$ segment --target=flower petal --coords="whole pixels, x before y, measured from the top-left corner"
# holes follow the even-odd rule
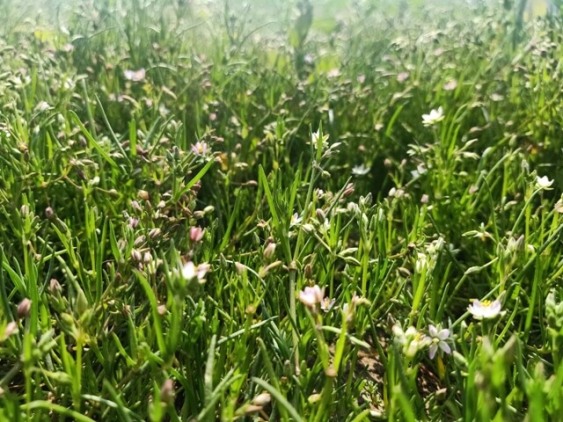
[[[444,341],[440,341],[439,344],[440,349],[445,353],[447,354],[451,354],[451,349],[449,345],[445,342]]]
[[[434,342],[429,348],[429,355],[430,359],[434,359],[435,356],[438,349],[438,347]]]
[[[443,329],[439,331],[435,337],[436,337],[441,340],[445,340],[449,338],[450,336],[450,331],[447,329]]]

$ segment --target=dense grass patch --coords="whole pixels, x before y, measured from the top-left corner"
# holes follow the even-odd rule
[[[563,412],[563,119],[561,22],[557,15],[535,20],[519,12],[519,2],[431,2],[304,0],[294,2],[180,1],[79,1],[70,3],[52,1],[49,7],[0,1],[4,21],[0,42],[0,420],[309,420],[314,421],[409,420],[556,420]]]

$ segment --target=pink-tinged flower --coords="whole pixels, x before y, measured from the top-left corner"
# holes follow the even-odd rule
[[[206,263],[203,263],[196,266],[192,261],[188,261],[187,263],[182,266],[181,273],[183,278],[188,281],[191,281],[195,279],[200,283],[204,283],[206,274],[210,271],[210,265]]]
[[[199,243],[203,238],[205,231],[200,227],[191,227],[190,230],[190,240],[194,243]]]
[[[139,223],[139,219],[138,219],[134,217],[129,217],[128,222],[128,226],[133,229],[137,228],[137,227]]]
[[[265,248],[264,247],[263,255],[266,259],[270,259],[274,255],[276,248],[277,244],[273,242],[269,242]]]
[[[397,75],[397,81],[401,83],[405,81],[409,78],[409,73],[407,72],[402,72]]]
[[[11,321],[6,325],[5,330],[3,335],[3,339],[6,339],[17,332],[18,330],[18,326],[16,322],[15,321]]]
[[[494,319],[500,315],[501,311],[501,304],[498,299],[494,301],[484,300],[485,301],[473,300],[472,304],[468,306],[468,311],[472,314],[474,318],[478,320],[489,319]]]
[[[303,291],[299,292],[299,300],[306,306],[310,308],[315,308],[317,304],[321,304],[323,300],[324,295],[324,291],[317,284],[312,287],[306,287]]]
[[[29,298],[24,298],[19,304],[17,308],[17,314],[18,318],[26,318],[30,314],[32,302]]]
[[[458,84],[456,80],[455,79],[451,79],[451,80],[444,84],[444,90],[449,91],[455,90],[457,88]]]
[[[450,331],[447,329],[443,329],[439,330],[433,325],[429,325],[428,330],[430,334],[426,338],[430,345],[429,348],[429,358],[433,360],[439,348],[445,353],[450,355],[451,349],[447,342],[450,337]]]
[[[146,72],[144,68],[142,68],[138,70],[125,70],[124,73],[124,78],[127,80],[134,82],[140,82],[144,80],[146,75]]]
[[[199,141],[197,142],[191,146],[191,150],[194,155],[199,156],[206,156],[210,153],[210,149],[208,144],[203,141]]]

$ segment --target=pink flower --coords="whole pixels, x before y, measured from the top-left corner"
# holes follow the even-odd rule
[[[324,295],[324,291],[317,284],[312,287],[306,287],[303,291],[299,292],[299,300],[305,305],[310,308],[315,308],[317,304],[322,303]]]
[[[195,243],[199,243],[203,238],[204,234],[205,231],[200,227],[191,227],[190,230],[190,240]]]

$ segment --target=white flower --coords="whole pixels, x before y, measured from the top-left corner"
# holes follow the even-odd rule
[[[423,254],[425,253],[417,253],[417,259],[415,265],[415,269],[418,274],[423,273],[428,268],[429,264],[427,255]]]
[[[208,144],[203,141],[199,141],[197,142],[191,146],[191,150],[194,155],[199,156],[207,156],[211,151]]]
[[[291,216],[290,223],[290,227],[300,225],[304,218],[297,213],[295,213]]]
[[[357,176],[362,176],[367,174],[370,172],[370,168],[362,164],[363,165],[355,166],[352,169],[352,174],[356,175]]]
[[[451,349],[446,340],[450,339],[450,331],[447,329],[443,329],[439,330],[433,325],[429,325],[428,330],[430,335],[425,338],[430,343],[429,350],[429,359],[434,359],[439,347],[444,353],[449,354],[451,353]]]
[[[324,312],[328,312],[333,308],[335,303],[335,299],[331,299],[327,297],[325,297],[321,302],[320,306],[321,308]]]
[[[302,303],[308,307],[313,308],[318,304],[322,303],[324,295],[324,291],[317,284],[312,287],[307,287],[302,291],[299,292],[299,299]]]
[[[319,131],[312,133],[312,137],[311,142],[316,151],[319,147],[324,151],[328,148],[328,142],[329,136],[327,135],[322,135],[320,131]]]
[[[144,80],[146,74],[145,69],[142,68],[138,70],[124,70],[123,74],[125,79],[131,81],[136,82],[140,82]]]
[[[422,115],[422,119],[423,125],[427,127],[430,126],[434,125],[439,122],[443,120],[444,118],[443,108],[439,107],[436,111],[436,109],[431,110],[429,114],[424,114]]]
[[[468,306],[468,311],[472,314],[474,318],[478,320],[489,319],[493,319],[499,316],[501,312],[501,304],[498,299],[494,301],[484,300],[485,301],[473,300],[472,304]]]
[[[550,190],[552,185],[554,182],[554,180],[549,180],[548,176],[544,176],[542,177],[536,176],[536,188],[540,190]]]
[[[188,261],[187,263],[182,266],[181,272],[182,276],[185,280],[190,281],[197,278],[198,282],[203,284],[205,281],[205,275],[210,271],[210,265],[206,263],[201,264],[196,266],[192,261]]]
[[[408,327],[406,331],[403,331],[402,327],[398,324],[395,324],[392,329],[394,335],[394,339],[397,345],[401,346],[402,351],[405,356],[409,358],[413,358],[419,350],[426,346],[427,340],[416,328],[412,326]]]
[[[52,107],[46,102],[44,101],[42,101],[38,103],[34,109],[34,111],[39,112],[41,112],[52,109]]]

